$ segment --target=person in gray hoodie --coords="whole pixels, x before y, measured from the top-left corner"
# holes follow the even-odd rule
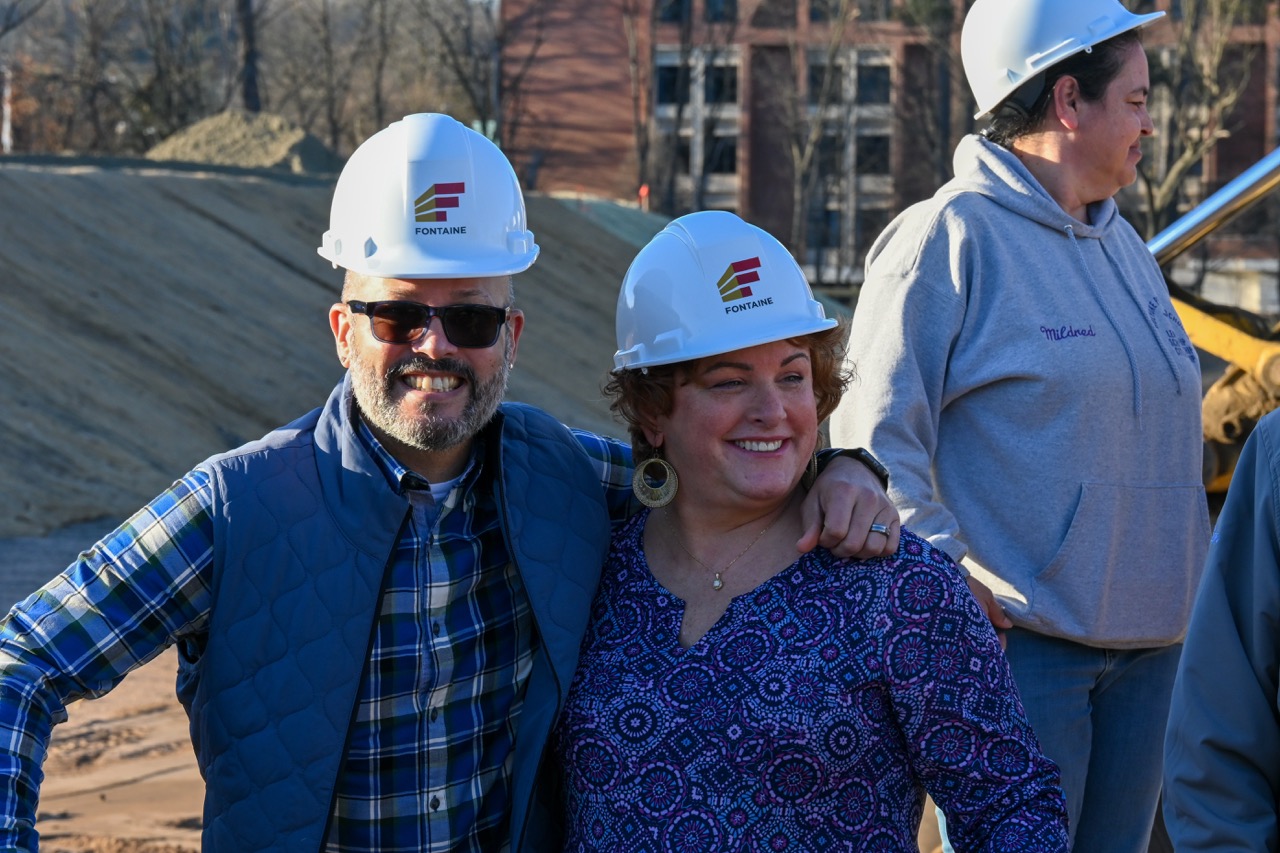
[[[1200,373],[1197,355],[1175,314],[1158,266],[1132,227],[1119,215],[1113,195],[1135,179],[1140,140],[1154,131],[1146,109],[1148,67],[1136,29],[1158,15],[1131,15],[1114,0],[978,0],[967,17],[961,41],[966,73],[983,116],[994,115],[986,135],[965,137],[954,154],[955,179],[893,221],[871,248],[850,338],[850,358],[859,375],[833,419],[833,441],[865,445],[894,472],[890,493],[906,525],[964,565],[975,595],[1006,634],[1006,651],[1023,701],[1046,754],[1061,766],[1075,851],[1146,851],[1161,787],[1161,742],[1182,639],[1207,546],[1209,522],[1201,475]]]

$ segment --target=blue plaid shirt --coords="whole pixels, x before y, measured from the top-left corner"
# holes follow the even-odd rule
[[[441,505],[437,507],[425,482],[391,457],[362,423],[358,433],[393,487],[410,502],[410,519],[398,541],[337,794],[326,849],[334,851],[495,851],[507,848],[510,771],[515,732],[536,643],[529,602],[503,541],[497,508],[479,454]],[[207,475],[196,470],[182,478],[40,590],[15,607],[0,630],[0,849],[36,849],[34,822],[43,760],[53,724],[66,720],[65,703],[102,694],[178,639],[205,631],[210,618],[213,557],[212,493]],[[597,467],[615,522],[632,512],[630,451],[620,442],[576,430],[575,435]]]

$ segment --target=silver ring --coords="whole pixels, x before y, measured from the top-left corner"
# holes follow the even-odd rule
[[[870,532],[883,534],[887,537],[889,533],[889,526],[878,523],[872,523],[870,526]]]

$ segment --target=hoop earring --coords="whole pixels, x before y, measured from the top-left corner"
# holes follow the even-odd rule
[[[678,489],[679,480],[676,471],[666,460],[659,456],[654,456],[643,461],[636,467],[632,481],[633,491],[640,502],[649,508],[662,508],[673,500]],[[659,472],[648,471],[650,465],[658,466]],[[659,473],[662,479],[655,483],[652,479]]]

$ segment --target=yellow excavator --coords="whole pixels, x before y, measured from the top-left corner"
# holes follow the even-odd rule
[[[1211,498],[1219,498],[1226,491],[1242,446],[1259,417],[1280,406],[1280,325],[1246,310],[1207,301],[1175,284],[1167,274],[1168,264],[1225,223],[1266,196],[1280,184],[1280,149],[1275,150],[1149,241],[1147,246],[1166,273],[1165,277],[1176,310],[1194,346],[1228,363],[1223,373],[1204,393],[1202,408],[1205,444],[1204,481]]]

